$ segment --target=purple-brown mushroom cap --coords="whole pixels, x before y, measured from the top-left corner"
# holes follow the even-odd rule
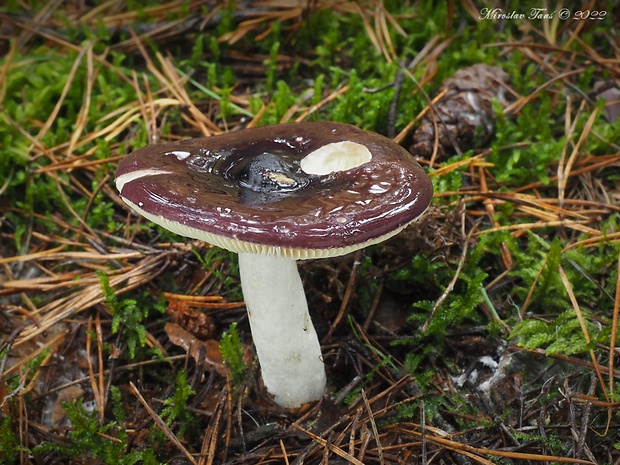
[[[117,186],[124,201],[148,219],[184,236],[200,239],[236,252],[249,252],[283,256],[294,259],[315,258],[345,254],[392,237],[417,218],[429,207],[433,190],[428,176],[404,148],[383,136],[340,123],[319,122],[275,125],[237,131],[215,136],[149,146],[135,151],[121,161],[116,174]],[[370,158],[357,166],[324,174],[303,171],[304,158],[327,144],[342,143],[343,151],[349,141],[366,147]]]

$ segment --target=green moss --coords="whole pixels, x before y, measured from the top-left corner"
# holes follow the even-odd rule
[[[244,381],[247,370],[247,367],[244,362],[245,352],[238,332],[236,323],[231,323],[228,332],[223,333],[220,342],[219,349],[223,359],[230,372],[233,385],[238,386]]]
[[[186,371],[181,371],[177,374],[175,391],[171,397],[163,401],[163,407],[160,416],[165,421],[168,426],[172,426],[173,423],[178,425],[178,436],[182,438],[188,433],[193,433],[198,427],[198,421],[188,407],[188,403],[190,399],[195,393],[192,387],[188,383]]]
[[[147,331],[145,325],[147,319],[152,309],[162,313],[166,310],[161,307],[154,304],[147,305],[144,294],[140,300],[129,298],[118,299],[114,290],[110,285],[108,276],[99,270],[97,273],[106,303],[112,316],[111,329],[114,335],[122,330],[127,346],[129,359],[133,359],[136,357],[137,349],[145,346]]]
[[[195,250],[192,251],[200,263],[202,268],[210,272],[218,282],[221,288],[221,293],[231,301],[239,301],[243,300],[240,285],[239,269],[238,265],[237,254],[218,247],[210,247],[202,256]],[[220,266],[221,262],[226,265]]]
[[[69,403],[63,403],[63,407],[69,421],[72,426],[68,433],[67,443],[59,443],[45,442],[35,447],[33,453],[38,454],[53,452],[72,458],[82,460],[86,458],[98,459],[105,464],[132,465],[139,463],[146,465],[154,465],[158,463],[152,451],[144,451],[138,450],[128,451],[127,432],[118,420],[100,425],[98,419],[98,413],[94,411],[90,412],[85,409],[80,400]],[[120,395],[118,390],[112,390],[114,402],[120,401]]]
[[[0,423],[0,463],[9,465],[8,464],[16,463],[20,452],[24,450],[20,447],[19,439],[15,431],[15,426],[11,417],[4,417]]]
[[[546,320],[530,319],[525,320],[515,325],[511,334],[511,338],[515,339],[524,347],[529,349],[544,348],[549,355],[555,354],[572,355],[584,353],[593,348],[593,343],[588,344],[583,333],[579,320],[573,311],[566,311],[550,321]],[[595,325],[589,323],[587,324],[589,335],[595,339],[599,331]]]

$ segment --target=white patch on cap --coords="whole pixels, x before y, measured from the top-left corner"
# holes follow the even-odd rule
[[[372,160],[372,155],[368,148],[364,145],[350,141],[342,141],[325,145],[307,155],[301,160],[300,165],[303,171],[308,174],[321,175],[326,175],[334,172],[345,171],[359,166]]]
[[[179,161],[183,161],[184,160],[191,155],[191,152],[185,151],[171,151],[173,152],[168,152],[167,155],[170,154],[176,156]]]
[[[117,177],[115,181],[117,189],[121,194],[123,188],[126,183],[148,176],[152,176],[166,174],[172,174],[172,172],[164,170],[152,169],[147,169],[145,170],[138,170],[126,173],[121,175]]]

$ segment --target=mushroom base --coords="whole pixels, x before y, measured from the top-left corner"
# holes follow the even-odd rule
[[[323,395],[326,383],[326,376],[319,342],[308,311],[307,302],[295,260],[248,253],[239,253],[239,266],[243,293],[247,308],[251,330],[261,369],[263,381],[267,390],[273,397],[275,403],[285,408],[296,408],[305,403],[319,400]]]

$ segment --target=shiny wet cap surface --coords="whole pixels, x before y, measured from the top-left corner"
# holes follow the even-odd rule
[[[121,162],[117,171],[117,186],[124,201],[149,219],[177,233],[210,242],[237,252],[242,251],[303,258],[337,255],[359,249],[395,234],[422,214],[431,202],[432,186],[423,170],[402,147],[383,136],[343,124],[326,122],[275,125],[237,131],[210,137],[149,146],[135,151]],[[354,142],[367,148],[372,157],[358,166],[325,174],[308,174],[302,168],[302,160],[323,146],[341,142]]]

